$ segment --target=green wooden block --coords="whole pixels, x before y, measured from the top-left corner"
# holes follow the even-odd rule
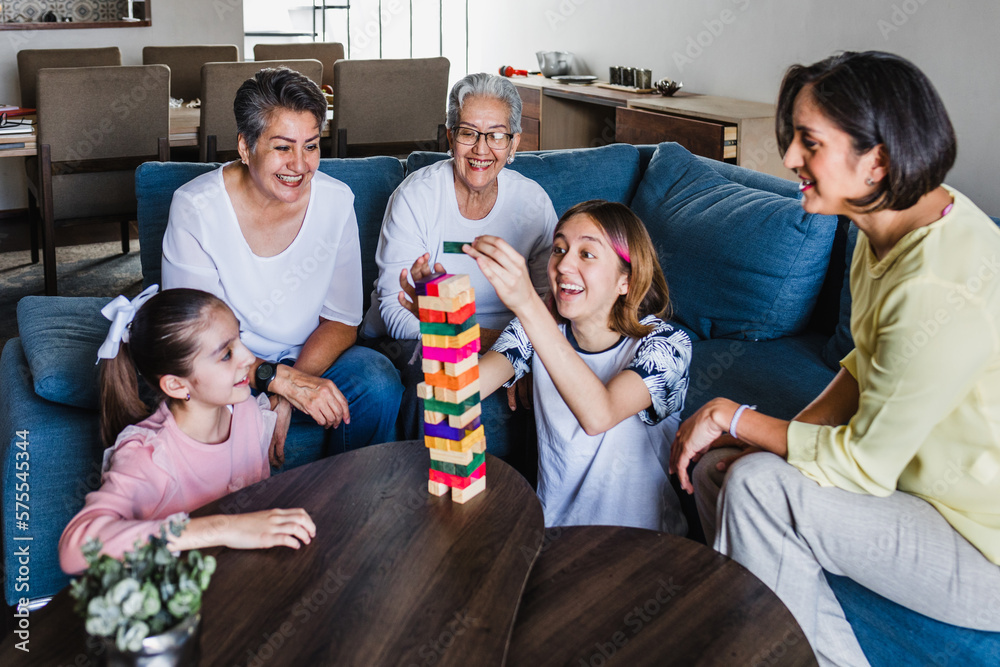
[[[456,464],[448,462],[431,459],[430,463],[432,469],[437,470],[443,473],[452,474],[452,475],[456,474]],[[467,474],[462,476],[468,476]]]
[[[480,402],[480,393],[477,392],[459,404],[452,403],[433,399],[424,399],[424,410],[428,411],[441,413],[449,415],[462,415],[470,408]]]
[[[458,254],[464,254],[462,250],[462,246],[468,242],[455,242],[443,241],[443,253]]]
[[[420,322],[420,334],[451,336],[457,335],[473,327],[476,323],[476,316],[472,315],[464,322],[460,324],[439,323],[427,322]]]

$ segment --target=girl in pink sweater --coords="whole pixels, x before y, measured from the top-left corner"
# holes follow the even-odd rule
[[[168,519],[187,518],[187,512],[269,476],[268,450],[276,417],[265,394],[252,399],[248,376],[255,357],[241,342],[238,321],[223,301],[208,293],[187,289],[168,290],[157,294],[155,285],[131,302],[119,296],[101,311],[113,324],[100,350],[101,432],[106,445],[101,488],[87,495],[84,507],[64,530],[59,546],[61,568],[71,575],[86,568],[80,547],[90,538],[100,538],[104,552],[115,557],[156,533]],[[244,549],[307,545],[315,534],[315,524],[301,508],[268,510],[245,514],[208,516],[191,519],[181,535],[169,537],[172,549],[183,550],[221,545]],[[136,371],[163,401],[151,415],[139,396]]]

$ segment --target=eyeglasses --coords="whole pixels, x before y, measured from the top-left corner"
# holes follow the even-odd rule
[[[15,127],[23,125],[29,129],[32,125],[31,120],[22,118],[12,119],[8,119],[8,115],[5,111],[0,114],[0,127]]]
[[[499,132],[479,132],[470,128],[461,127],[456,130],[454,134],[455,140],[460,144],[472,146],[478,144],[479,138],[481,136],[485,137],[487,146],[492,149],[501,150],[507,148],[514,134]]]

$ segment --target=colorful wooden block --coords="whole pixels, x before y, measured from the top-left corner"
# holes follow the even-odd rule
[[[454,440],[461,440],[479,427],[478,417],[466,428],[460,429],[449,426],[447,422],[435,423],[424,423],[424,432],[425,436],[429,436]]]
[[[480,417],[481,413],[481,405],[477,404],[472,406],[465,412],[460,415],[449,415],[447,416],[449,426],[456,428],[465,428],[474,420]]]
[[[428,489],[430,493],[436,496],[442,496],[446,494],[451,487],[444,483],[439,482],[429,479],[428,482]]]
[[[445,374],[443,371],[435,373],[425,373],[424,379],[425,383],[434,387],[441,387],[449,389],[458,389],[479,378],[479,366],[477,364],[460,375],[454,376]]]
[[[430,436],[425,434],[425,444],[428,448],[452,451],[467,451],[471,450],[473,444],[477,443],[484,438],[484,427],[482,426],[470,432],[460,440],[456,440]]]
[[[446,313],[446,320],[448,323],[457,324],[465,322],[471,316],[475,315],[475,303],[473,302],[451,312]]]
[[[458,465],[466,466],[475,460],[475,456],[481,452],[477,452],[475,448],[466,452],[453,452],[446,450],[431,448],[428,450],[431,461],[446,462]]]
[[[418,397],[422,399],[434,399],[434,388],[424,382],[420,382],[416,387],[416,392]]]
[[[434,481],[447,484],[453,488],[465,488],[474,481],[481,478],[485,475],[485,464],[482,464],[467,477],[462,477],[455,475],[449,475],[433,469],[429,469],[429,478]]]
[[[422,279],[414,281],[415,290],[417,295],[424,295],[428,294],[427,287],[430,284],[434,284],[441,281],[450,276],[450,274],[442,273],[433,273]]]
[[[461,274],[457,275],[451,275],[436,284],[438,296],[447,297],[454,297],[471,288],[471,282],[468,274]]]
[[[420,322],[437,323],[445,323],[447,319],[447,313],[441,311],[422,308],[418,308]]]
[[[475,480],[463,489],[456,488],[452,487],[452,501],[463,504],[482,492],[486,487],[486,478],[484,476]]]
[[[465,386],[458,389],[452,389],[441,387],[432,387],[435,400],[458,404],[463,402],[466,398],[479,393],[480,387],[479,380],[475,379]]]
[[[425,375],[434,375],[439,373],[443,373],[443,363],[438,361],[427,359],[422,359],[422,369]]]
[[[459,242],[443,241],[443,253],[448,254],[463,254],[462,246],[468,243],[471,245],[471,242]]]
[[[432,347],[424,346],[422,350],[423,359],[424,358],[440,361],[447,363],[456,363],[478,353],[480,349],[480,340],[477,338],[461,348],[450,348]]]
[[[451,336],[457,335],[467,330],[477,323],[476,316],[474,314],[461,324],[454,324],[420,321],[420,330],[421,334],[425,334]],[[445,313],[439,313],[444,317]],[[427,311],[430,312],[440,312],[438,311]]]
[[[451,403],[439,401],[435,399],[425,399],[424,409],[434,412],[441,412],[445,414],[458,416],[463,415],[471,408],[480,403],[480,397],[477,392],[461,403]]]
[[[446,361],[443,365],[443,372],[447,375],[456,377],[466,372],[473,367],[478,366],[478,356],[471,356],[463,360],[455,363],[447,363]]]
[[[467,477],[481,465],[485,462],[485,453],[476,453],[468,464],[464,464],[435,460],[432,456],[431,463],[431,468],[447,474],[453,474],[460,477]]]

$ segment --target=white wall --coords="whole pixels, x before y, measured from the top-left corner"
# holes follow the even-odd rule
[[[142,65],[142,47],[148,45],[200,44],[236,44],[242,49],[244,28],[242,0],[152,0],[152,26],[144,27],[112,29],[108,28],[19,31],[0,31],[0,103],[18,103],[20,98],[16,61],[16,53],[22,49],[100,47],[117,45],[121,49],[123,65]],[[7,158],[0,161],[0,210],[23,208],[27,206],[23,158]]]
[[[664,77],[683,81],[687,91],[773,103],[784,71],[790,64],[815,62],[839,50],[882,50],[894,52],[914,61],[934,82],[948,109],[959,140],[958,159],[946,182],[962,190],[991,215],[1000,216],[1000,133],[995,129],[1000,112],[1000,42],[995,38],[1000,21],[1000,4],[994,0],[964,0],[956,4],[935,0],[752,0],[484,0],[471,2],[470,71],[496,71],[500,64],[537,70],[536,50],[568,50],[577,55],[576,73],[596,74],[606,81],[610,65],[652,68],[654,81]]]

